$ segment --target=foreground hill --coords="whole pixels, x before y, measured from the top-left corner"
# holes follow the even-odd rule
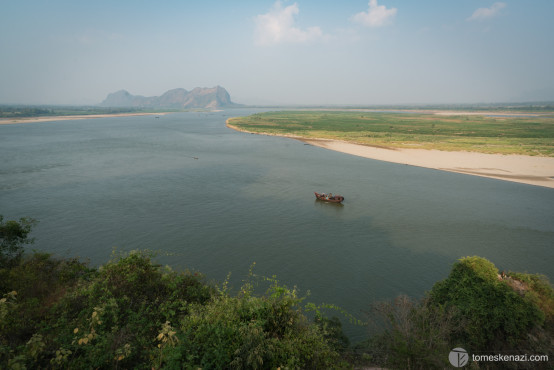
[[[160,96],[146,97],[138,95],[131,95],[127,90],[122,90],[109,94],[105,100],[98,105],[104,107],[129,107],[152,108],[170,108],[177,109],[200,108],[220,108],[224,107],[235,106],[236,104],[232,102],[229,94],[226,89],[220,86],[210,88],[203,88],[197,87],[190,91],[180,88],[169,90]]]
[[[351,347],[337,318],[325,318],[325,311],[340,312],[353,323],[364,324],[336,305],[306,303],[296,289],[279,284],[275,277],[268,278],[255,275],[252,268],[239,290],[229,288],[227,280],[221,284],[210,284],[200,273],[174,271],[155,262],[151,253],[135,251],[115,257],[97,269],[72,258],[59,259],[42,252],[23,254],[24,246],[33,242],[29,235],[36,221],[25,218],[5,222],[0,214],[0,368],[11,369],[223,369],[328,369],[382,367],[393,369],[445,369],[471,358],[466,369],[550,369],[554,339],[554,290],[544,275],[499,271],[493,263],[481,257],[465,257],[455,262],[448,277],[438,282],[419,300],[400,295],[395,301],[368,303],[369,330],[367,340]],[[452,348],[461,348],[470,357],[451,359]],[[266,293],[255,293],[265,285]]]

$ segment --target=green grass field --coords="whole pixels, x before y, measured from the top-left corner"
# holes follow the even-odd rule
[[[409,148],[432,149],[451,151],[470,151],[487,153],[515,154],[554,157],[554,115],[550,114],[531,117],[512,117],[477,115],[459,115],[445,116],[427,113],[383,113],[356,111],[280,111],[255,114],[247,117],[230,118],[229,125],[243,131],[280,135],[294,135],[306,138],[321,138],[342,140],[360,144],[393,148]]]

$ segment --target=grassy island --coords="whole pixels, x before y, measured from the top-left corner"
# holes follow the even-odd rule
[[[256,133],[312,139],[316,138],[341,140],[357,144],[390,148],[433,149],[447,151],[468,151],[484,153],[513,154],[536,156],[554,157],[554,113],[524,113],[518,114],[511,112],[504,115],[497,112],[493,114],[467,112],[443,114],[439,112],[417,113],[388,113],[357,110],[348,111],[284,111],[260,113],[246,117],[230,118],[227,125],[238,130]]]

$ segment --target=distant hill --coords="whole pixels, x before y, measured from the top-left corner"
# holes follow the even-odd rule
[[[210,88],[203,88],[197,87],[190,91],[180,88],[169,90],[160,96],[148,97],[137,95],[133,95],[125,90],[121,90],[107,95],[107,98],[98,106],[107,107],[130,107],[153,108],[171,108],[176,109],[199,108],[219,108],[239,105],[232,102],[229,94],[226,89],[220,86]]]

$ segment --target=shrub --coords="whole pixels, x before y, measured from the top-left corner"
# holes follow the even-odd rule
[[[376,302],[372,307],[372,314],[376,327],[383,326],[365,345],[359,345],[357,350],[370,356],[373,361],[387,367],[393,368],[420,369],[443,368],[448,367],[448,358],[444,354],[450,352],[450,336],[460,330],[463,324],[455,320],[456,311],[442,306],[435,306],[430,304],[428,299],[417,300],[404,296],[399,296],[393,301]]]
[[[251,369],[268,368],[334,368],[345,366],[340,360],[340,356],[326,339],[319,327],[309,322],[302,312],[300,304],[302,299],[297,296],[296,290],[280,286],[275,282],[262,297],[251,296],[250,285],[246,284],[236,298],[222,293],[207,305],[194,305],[191,309],[190,314],[181,321],[179,343],[168,360],[168,366],[177,368],[179,363],[183,362],[187,364],[187,368],[247,368]]]
[[[5,318],[0,336],[0,340],[13,346],[24,345],[40,326],[44,324],[50,310],[77,282],[81,278],[91,272],[87,265],[75,259],[55,259],[50,254],[37,252],[22,259],[20,263],[8,270],[4,270],[5,279],[2,284],[3,294],[10,294],[7,292],[16,292],[10,314]]]
[[[65,368],[132,368],[141,369],[164,368],[260,368],[275,367],[304,368],[323,368],[343,366],[339,355],[327,340],[321,328],[307,320],[302,311],[296,290],[279,286],[275,280],[264,296],[254,296],[252,285],[248,282],[235,297],[224,290],[218,290],[206,284],[200,274],[187,272],[174,272],[153,263],[151,254],[144,252],[133,252],[111,261],[96,271],[75,260],[58,260],[46,253],[35,253],[7,271],[11,277],[9,287],[19,290],[6,293],[0,300],[0,367]]]
[[[465,344],[468,350],[494,350],[497,344],[507,342],[513,345],[525,338],[528,331],[532,328],[543,324],[545,316],[538,306],[529,300],[522,297],[509,286],[500,280],[497,268],[489,261],[480,257],[466,257],[461,259],[454,265],[448,278],[435,284],[429,294],[431,304],[437,306],[456,307],[458,320],[464,320],[466,324],[461,334],[454,338]]]
[[[60,304],[57,310],[60,317],[71,325],[67,326],[61,344],[73,350],[71,362],[86,367],[105,367],[109,364],[140,368],[147,368],[152,359],[149,354],[161,327],[167,321],[176,322],[187,314],[191,303],[202,304],[210,299],[215,290],[204,283],[201,275],[188,272],[179,273],[164,269],[152,262],[152,255],[147,252],[132,252],[127,255],[116,258],[100,268],[93,279],[65,298]]]
[[[509,286],[518,285],[522,288],[517,289],[521,295],[533,302],[541,309],[545,316],[545,320],[549,326],[554,326],[554,290],[550,284],[546,276],[538,274],[527,274],[523,273],[509,272],[506,281]]]
[[[30,218],[20,218],[20,221],[11,220],[4,222],[2,214],[0,217],[0,269],[14,266],[18,264],[23,253],[23,245],[32,243],[33,239],[28,237],[28,235],[37,221]]]

